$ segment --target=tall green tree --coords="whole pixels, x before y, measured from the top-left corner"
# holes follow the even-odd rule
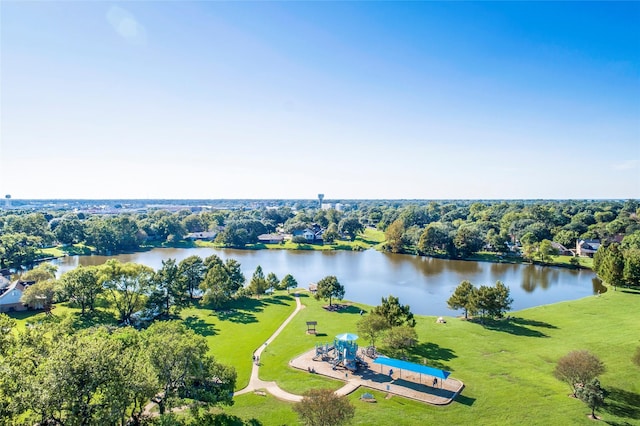
[[[404,248],[405,242],[404,237],[405,227],[404,223],[401,219],[397,219],[390,224],[387,228],[385,232],[386,244],[389,250],[393,253],[402,253]]]
[[[371,312],[374,315],[380,315],[386,319],[390,327],[397,327],[405,324],[413,328],[416,324],[414,317],[409,305],[403,305],[399,303],[399,298],[391,295],[387,298],[382,297],[380,305],[373,308]]]
[[[160,404],[160,413],[176,405],[179,398],[187,398],[210,404],[223,404],[230,405],[233,401],[233,392],[237,376],[234,368],[217,363],[212,356],[208,355],[209,348],[205,339],[186,327],[178,321],[154,322],[144,333],[144,339],[152,367],[162,388],[163,394]]]
[[[323,299],[329,301],[329,306],[332,306],[332,299],[342,300],[344,296],[345,292],[345,288],[338,280],[335,276],[328,276],[323,278],[317,282],[317,291],[315,295],[315,299]]]
[[[640,249],[636,248],[632,248],[625,251],[623,256],[624,258],[624,264],[623,277],[626,284],[632,286],[640,286]]]
[[[286,289],[288,293],[291,288],[297,288],[298,284],[294,277],[290,274],[287,274],[282,280],[280,284],[280,289]]]
[[[206,268],[202,259],[197,254],[186,258],[180,262],[178,266],[179,270],[180,279],[185,283],[190,299],[194,299],[194,292],[198,289],[200,284],[204,279],[206,271]]]
[[[86,310],[93,311],[95,308],[96,299],[104,290],[99,278],[99,272],[97,267],[89,266],[79,266],[76,268],[66,272],[62,275],[59,281],[60,287],[60,291],[64,300],[68,300],[80,306],[82,315],[86,314]]]
[[[259,264],[255,270],[250,282],[249,287],[250,291],[255,295],[259,296],[265,293],[268,287],[268,285],[263,272],[262,268]]]
[[[109,299],[118,312],[120,321],[126,322],[130,320],[133,313],[140,310],[145,306],[148,296],[153,288],[153,281],[154,271],[150,268],[143,265],[132,263],[121,263],[115,259],[111,259],[104,264],[100,269],[100,281],[105,289]]]
[[[58,290],[58,282],[52,278],[48,280],[40,281],[35,284],[28,286],[24,291],[21,297],[20,301],[24,304],[32,308],[38,308],[43,309],[48,312],[56,298]]]
[[[364,232],[364,227],[357,217],[350,217],[348,218],[344,218],[340,221],[338,225],[338,229],[340,233],[349,235],[351,241],[354,241],[358,233]]]
[[[454,310],[463,309],[465,319],[468,319],[468,313],[474,313],[476,308],[476,288],[467,280],[463,280],[456,288],[454,292],[447,302],[449,308]]]
[[[361,317],[356,326],[359,333],[369,339],[370,345],[375,347],[376,341],[382,334],[384,331],[389,329],[390,325],[385,317],[381,315],[372,313]]]
[[[150,296],[149,302],[152,307],[156,307],[169,316],[172,307],[176,313],[188,305],[188,296],[187,283],[180,275],[179,268],[175,260],[170,258],[162,261],[162,267],[154,274],[153,281],[153,290]]]
[[[280,282],[277,277],[275,273],[271,272],[267,275],[266,279],[267,289],[276,290],[279,288],[279,284]]]
[[[392,327],[384,336],[384,341],[385,347],[389,348],[394,353],[397,355],[406,355],[406,350],[415,346],[418,340],[417,332],[414,327],[404,324],[404,325]]]
[[[466,257],[479,251],[484,246],[484,235],[478,227],[474,225],[465,224],[460,226],[457,231],[453,241],[456,250],[461,257]]]
[[[597,264],[596,272],[604,282],[616,287],[622,284],[624,279],[624,258],[617,243],[613,243],[606,247],[602,246],[597,251],[602,250],[602,256]],[[596,267],[596,263],[594,260],[594,268]]]

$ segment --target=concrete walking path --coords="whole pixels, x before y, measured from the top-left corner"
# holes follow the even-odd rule
[[[260,364],[259,360],[261,355],[264,350],[284,329],[288,325],[298,312],[304,308],[298,296],[296,296],[296,309],[267,340],[264,344],[259,347],[254,353],[254,358],[258,361],[253,363],[250,381],[248,386],[239,391],[235,392],[234,395],[240,395],[259,390],[264,389],[277,398],[285,401],[294,402],[298,402],[302,400],[302,396],[289,393],[283,390],[277,386],[276,382],[269,382],[259,379],[259,368]]]

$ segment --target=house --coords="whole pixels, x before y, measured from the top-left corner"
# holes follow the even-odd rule
[[[260,243],[271,244],[277,244],[281,243],[284,239],[284,236],[279,234],[262,234],[258,236],[258,239]]]
[[[185,239],[190,240],[200,240],[213,241],[217,235],[217,231],[206,231],[202,232],[198,232],[190,233],[185,236]]]
[[[11,284],[5,277],[0,277],[0,312],[24,311],[28,308],[20,300],[22,296],[23,292],[26,287],[25,283],[17,280]]]
[[[561,244],[556,242],[551,242],[552,247],[557,250],[558,254],[564,256],[573,256],[574,254],[573,252]]]
[[[588,239],[584,240],[577,240],[576,247],[576,252],[577,256],[589,257],[593,257],[593,256],[600,246],[601,244],[600,240],[596,239]]]

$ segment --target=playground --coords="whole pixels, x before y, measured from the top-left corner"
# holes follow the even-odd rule
[[[290,361],[290,366],[305,371],[311,374],[317,374],[344,381],[347,383],[335,393],[345,395],[351,393],[361,386],[381,391],[387,393],[387,398],[396,395],[434,405],[445,405],[451,403],[464,386],[462,382],[456,379],[450,378],[448,372],[417,364],[376,355],[373,351],[363,348],[359,350],[357,343],[358,336],[351,333],[344,333],[336,336],[332,343],[317,344],[315,348]]]

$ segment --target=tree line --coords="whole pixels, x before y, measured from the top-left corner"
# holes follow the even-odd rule
[[[598,239],[605,242],[631,237],[636,245],[640,234],[640,204],[637,200],[617,201],[451,201],[447,202],[425,201],[359,201],[346,205],[343,211],[318,208],[317,204],[299,203],[295,208],[279,204],[277,208],[258,207],[196,212],[186,209],[173,213],[163,210],[154,210],[144,213],[126,213],[111,215],[88,214],[65,211],[44,212],[4,211],[0,212],[0,267],[14,267],[31,264],[37,256],[40,248],[56,244],[72,244],[83,243],[94,248],[99,253],[108,254],[139,249],[141,245],[152,243],[175,243],[183,240],[189,232],[216,232],[216,243],[230,247],[243,247],[257,242],[260,234],[282,231],[288,233],[304,229],[315,223],[323,228],[325,244],[340,238],[355,239],[367,226],[386,232],[386,250],[397,253],[416,253],[424,255],[451,257],[468,257],[481,250],[509,252],[508,245],[519,243],[526,257],[543,261],[554,255],[551,240],[572,249],[578,239]]]
[[[59,279],[55,279],[56,267],[44,263],[22,275],[21,281],[35,283],[25,288],[21,301],[31,307],[41,305],[46,309],[56,302],[69,302],[80,309],[80,316],[94,311],[100,299],[116,311],[120,322],[127,323],[135,322],[141,318],[170,317],[177,314],[196,299],[204,305],[218,309],[235,300],[252,295],[261,295],[271,289],[275,290],[296,288],[298,284],[294,277],[288,274],[280,281],[273,272],[265,277],[262,268],[258,265],[249,285],[245,287],[246,280],[239,262],[234,259],[223,260],[215,254],[203,259],[198,256],[191,256],[179,262],[174,259],[163,260],[161,268],[156,271],[144,265],[133,263],[122,263],[114,258],[99,266],[80,266],[63,274]]]

